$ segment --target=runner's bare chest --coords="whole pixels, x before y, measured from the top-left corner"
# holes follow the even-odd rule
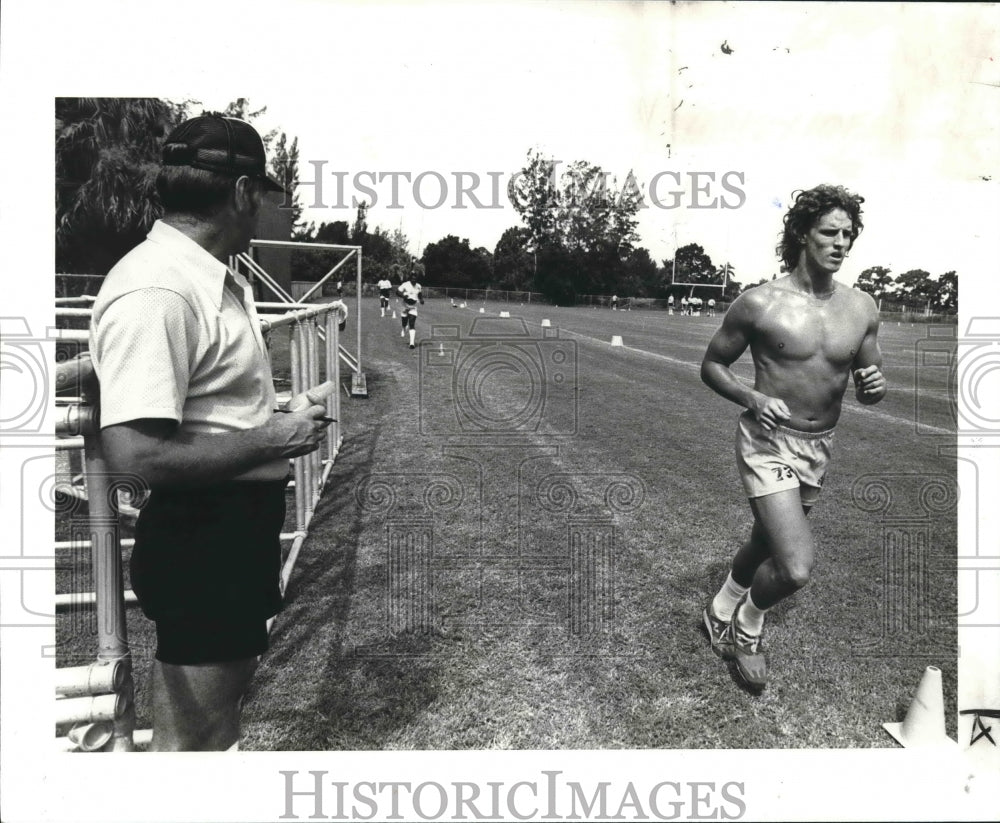
[[[821,361],[836,369],[848,369],[858,352],[866,331],[866,321],[853,294],[844,287],[840,287],[826,299],[775,288],[773,298],[763,307],[757,319],[752,344],[755,354],[776,361]]]

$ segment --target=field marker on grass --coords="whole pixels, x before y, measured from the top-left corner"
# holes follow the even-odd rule
[[[903,721],[894,723],[883,723],[883,728],[898,742],[905,747],[954,747],[957,743],[946,735],[941,670],[935,666],[928,666],[924,672],[916,694]]]
[[[843,411],[857,413],[871,416],[889,423],[911,426],[916,425],[912,419],[900,417],[880,411],[872,407],[844,403]],[[695,363],[655,352],[651,352],[640,348],[623,346],[631,354],[642,355],[671,363],[699,373],[701,368],[700,362]],[[569,330],[564,328],[560,328],[560,335],[573,337],[604,345],[609,345],[606,341],[594,337]],[[948,435],[954,435],[954,430],[948,429],[927,424],[921,424],[922,430]],[[900,389],[900,391],[913,391],[906,389]]]
[[[499,315],[502,318],[510,318],[510,315],[509,311],[501,311]]]
[[[689,369],[695,371],[700,371],[700,364],[694,364],[689,361],[684,360],[657,353],[635,348],[628,348],[628,352],[643,355],[669,362]],[[560,335],[567,335],[589,341],[604,345],[609,345],[606,341],[566,329],[560,328]]]
[[[480,306],[479,313],[485,313],[485,308]]]
[[[611,342],[611,345],[617,347],[624,347],[622,336],[618,335],[613,335]]]
[[[541,323],[541,327],[546,328],[551,327],[551,324],[549,319],[543,319]]]

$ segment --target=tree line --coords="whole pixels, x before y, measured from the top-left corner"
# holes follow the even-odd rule
[[[674,295],[720,296],[718,289],[697,287],[726,284],[725,298],[732,298],[742,289],[729,262],[715,264],[700,244],[690,243],[677,249],[673,257],[657,263],[648,250],[640,245],[636,227],[642,196],[631,171],[621,185],[599,166],[585,161],[571,162],[560,173],[558,161],[533,150],[528,152],[526,164],[512,179],[509,197],[523,224],[506,229],[492,251],[482,247],[472,248],[468,240],[450,235],[427,245],[421,258],[429,285],[538,292],[564,306],[575,302],[582,295],[617,293],[624,296],[664,298]]]
[[[956,312],[958,307],[958,278],[956,271],[950,271],[933,278],[927,270],[913,269],[899,275],[894,278],[888,267],[876,266],[864,270],[859,276],[855,284],[857,288],[870,294],[878,301],[885,301],[942,312]]]
[[[621,185],[599,166],[583,161],[563,164],[532,149],[523,168],[513,176],[508,194],[522,224],[505,229],[492,251],[451,234],[427,245],[417,261],[401,228],[369,227],[366,204],[359,205],[354,222],[304,223],[298,191],[298,139],[276,129],[262,134],[269,159],[269,172],[289,190],[282,207],[291,211],[291,240],[361,246],[366,280],[403,280],[413,266],[429,286],[540,292],[555,303],[570,305],[583,295],[602,294],[659,298],[684,295],[730,299],[767,278],[743,287],[729,261],[714,262],[699,243],[688,243],[658,263],[640,243],[636,227],[643,196],[630,171]],[[56,267],[59,272],[105,274],[120,258],[143,239],[160,212],[154,185],[163,140],[172,128],[195,113],[203,113],[197,100],[175,103],[153,98],[56,98]],[[877,266],[862,271],[855,286],[879,300],[948,312],[957,310],[958,288],[956,271],[934,277],[919,268],[894,276],[887,267]],[[294,280],[316,281],[333,268],[338,254],[294,252],[291,261]],[[220,113],[253,122],[266,112],[266,107],[254,109],[246,98],[237,98]],[[725,289],[697,287],[726,284]]]
[[[193,115],[207,113],[198,101],[188,100],[176,103],[154,98],[55,98],[56,213],[55,218],[56,272],[105,275],[121,257],[142,241],[162,211],[155,189],[155,177],[160,165],[163,141],[173,128]],[[301,222],[302,209],[298,194],[298,140],[277,129],[261,134],[268,156],[268,172],[291,192],[284,206],[291,211],[293,238],[307,229]],[[266,112],[266,107],[253,109],[247,98],[236,98],[220,114],[252,122]]]

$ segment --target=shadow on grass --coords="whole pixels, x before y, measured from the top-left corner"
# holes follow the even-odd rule
[[[395,423],[383,398],[399,390],[391,378],[368,372],[369,400],[357,407],[360,424],[351,428],[328,480],[327,491],[319,503],[286,592],[286,602],[272,629],[270,647],[255,677],[244,710],[243,746],[248,749],[289,750],[350,750],[383,748],[383,741],[434,700],[433,670],[423,658],[415,665],[412,655],[427,652],[431,639],[405,635],[385,639],[371,657],[358,657],[350,634],[352,599],[378,589],[370,571],[359,566],[359,553],[366,541],[366,523],[353,493],[359,481],[373,470],[381,436],[392,437]]]

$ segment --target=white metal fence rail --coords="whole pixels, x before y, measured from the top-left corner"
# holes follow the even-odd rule
[[[56,595],[56,611],[93,607],[96,616],[97,648],[95,661],[85,666],[65,666],[56,669],[56,731],[58,748],[67,751],[131,751],[152,739],[150,730],[135,730],[134,687],[125,608],[137,601],[133,593],[124,589],[122,551],[135,543],[120,537],[120,514],[141,503],[146,486],[140,477],[112,474],[105,460],[99,435],[99,388],[87,353],[57,366],[56,387],[58,392],[55,449],[69,452],[71,472],[55,491],[88,502],[83,528],[75,528],[72,540],[55,542],[56,551],[89,550],[95,591]],[[343,441],[341,417],[339,331],[348,314],[346,306],[338,301],[327,304],[280,304],[287,314],[261,314],[262,330],[268,339],[278,329],[288,329],[292,396],[330,380],[338,388],[326,398],[327,415],[333,419],[320,450],[292,460],[295,529],[280,536],[283,544],[290,543],[280,574],[279,586],[283,596],[316,508]],[[92,298],[57,298],[57,318],[89,318]],[[62,329],[55,331],[56,339],[86,345],[87,331]],[[260,309],[271,310],[273,305],[258,303]]]

